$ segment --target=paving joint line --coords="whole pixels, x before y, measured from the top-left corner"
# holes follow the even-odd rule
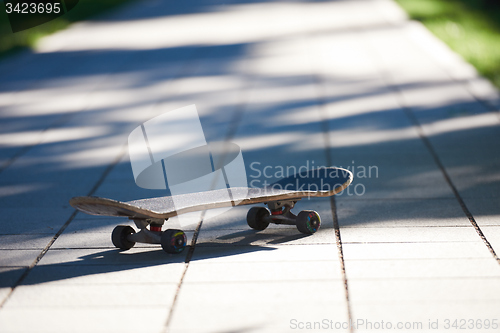
[[[467,217],[479,236],[482,240],[496,261],[500,264],[500,259],[487,239],[470,211],[463,200],[456,187],[452,181],[449,175],[429,140],[425,135],[422,128],[420,124],[411,110],[403,105],[405,112],[417,128],[418,133],[421,139],[431,154],[436,164],[437,164],[445,179],[455,196],[455,197],[462,209],[462,210]]]
[[[186,256],[184,269],[176,289],[175,295],[165,323],[163,332],[167,333],[170,331],[170,327],[173,316],[179,296],[181,288],[184,282],[184,279],[186,274],[196,246],[196,242],[198,238],[201,228],[206,210],[204,210],[200,218],[200,222],[198,224],[191,241],[190,247]]]
[[[330,203],[332,211],[335,232],[337,247],[341,269],[343,282],[344,284],[345,296],[347,304],[347,310],[349,322],[352,322],[352,315],[350,302],[348,281],[346,273],[345,262],[343,255],[343,244],[341,238],[340,227],[339,227],[337,211],[336,202],[333,195],[330,199]],[[351,333],[354,332],[354,328],[351,325],[349,330]]]
[[[0,309],[2,308],[11,296],[14,291],[26,278],[33,269],[41,260],[49,250],[54,243],[65,230],[73,220],[79,211],[75,209],[69,218],[52,238],[49,242],[21,276],[11,288],[7,295],[0,304]],[[89,192],[87,196],[91,196],[97,189],[102,183],[107,176],[119,161],[122,159],[126,152],[127,145],[124,145],[120,153],[110,165],[106,168],[101,176],[97,182],[92,188]]]
[[[166,321],[164,327],[163,332],[166,333],[170,332],[170,327],[175,309],[178,301],[179,296],[184,280],[186,274],[196,247],[196,243],[207,211],[206,209],[201,212],[200,221],[195,229],[191,242],[190,247],[186,256],[184,270],[177,287],[173,301]],[[241,103],[236,106],[226,134],[223,142],[228,142],[233,139],[235,135],[243,117],[245,110],[245,103]],[[247,87],[246,89],[242,89],[241,91],[246,92],[249,88]],[[224,161],[226,153],[221,160]]]
[[[371,50],[371,54],[374,54],[373,60],[378,69],[379,74],[388,88],[395,96],[395,100],[416,129],[419,137],[422,141],[431,155],[446,181],[450,187],[455,197],[469,221],[492,255],[495,260],[500,264],[500,259],[495,252],[493,248],[485,236],[469,210],[451,179],[430,141],[424,133],[422,126],[413,112],[413,110],[403,101],[401,87],[395,83],[389,70],[385,68],[382,56],[368,41],[364,43],[365,47]],[[446,70],[443,71],[448,74]],[[473,94],[471,95],[477,99]]]
[[[332,214],[335,233],[336,243],[344,288],[347,310],[348,321],[352,322],[352,314],[349,293],[349,289],[345,266],[341,236],[338,220],[337,210],[335,196],[330,196],[330,205]],[[323,80],[319,76],[313,74],[313,81],[315,81],[318,88],[318,100],[319,104],[318,109],[321,122],[321,127],[323,134],[323,138],[325,146],[325,154],[327,165],[332,166],[332,160],[330,142],[330,137],[329,133],[330,131],[327,120],[329,118],[325,116],[326,110],[325,111],[326,103],[325,96],[326,94]],[[350,325],[349,332],[354,333],[354,327]]]
[[[396,95],[396,99],[399,105],[415,127],[420,138],[433,158],[434,161],[440,170],[447,183],[451,189],[462,210],[477,233],[496,261],[500,264],[500,259],[487,239],[474,218],[451,179],[434,148],[424,132],[422,126],[414,114],[411,108],[404,103],[401,98],[402,93],[400,87],[396,84],[393,83],[390,73],[386,72],[383,76],[389,87]]]
[[[176,290],[172,305],[168,313],[167,318],[165,322],[163,332],[168,332],[171,320],[180,291],[183,281],[188,269],[190,261],[192,257],[201,225],[202,225],[204,212],[202,212],[202,216],[197,226],[194,231],[193,237],[191,241],[190,247],[186,256],[185,262],[185,266]],[[191,58],[185,62],[183,66],[179,70],[178,74],[173,77],[178,79],[182,77],[181,73],[189,74],[193,72],[197,65],[199,65],[199,60],[197,60],[197,54],[200,54],[201,50],[196,50],[191,53]],[[163,103],[157,102],[154,107],[158,107]],[[189,61],[195,62],[193,66],[189,66]]]
[[[65,230],[77,215],[78,211],[75,209],[69,218],[52,238],[32,263],[28,266],[26,270],[10,289],[6,297],[0,301],[0,308],[1,310],[12,295],[15,289],[22,283],[32,270],[41,260],[58,238]],[[116,166],[126,153],[128,142],[122,146],[121,151],[112,163],[106,168],[101,176],[96,183],[88,193],[87,196],[91,196],[102,184],[112,169]],[[0,169],[0,173],[10,166],[13,162],[43,141],[43,138],[39,138],[41,139],[36,143],[26,146],[8,161]],[[47,131],[55,127],[60,126],[82,111],[83,111],[88,107],[84,107],[80,112],[67,114],[60,117],[42,131],[42,134]],[[131,57],[123,61],[113,72],[108,74],[109,77],[135,58],[136,57]],[[87,93],[90,94],[98,89],[98,86]],[[156,106],[162,103],[157,102]],[[188,65],[181,67],[184,69]],[[179,73],[176,77],[180,77]]]

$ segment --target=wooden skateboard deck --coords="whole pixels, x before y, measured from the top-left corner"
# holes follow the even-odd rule
[[[262,188],[254,188],[240,187],[179,195],[174,198],[171,196],[157,197],[124,202],[98,197],[74,197],[69,201],[72,207],[91,215],[115,216],[128,217],[132,219],[167,219],[174,216],[201,210],[260,203],[272,201],[299,199],[306,197],[322,197],[331,196],[340,192],[352,182],[352,173],[344,169],[331,167],[312,170],[295,174]],[[228,200],[228,192],[229,190],[232,200]]]
[[[159,197],[123,202],[105,198],[93,197],[76,197],[71,199],[70,204],[75,208],[90,215],[119,216],[134,220],[135,225],[141,230],[137,233],[131,226],[123,225],[116,226],[111,236],[113,244],[118,248],[125,250],[132,248],[136,242],[160,244],[166,253],[181,253],[186,246],[187,239],[183,230],[169,229],[162,231],[162,226],[167,219],[174,216],[203,210],[260,203],[264,203],[270,208],[260,207],[252,207],[247,213],[247,224],[256,231],[264,230],[270,223],[295,225],[300,232],[310,235],[314,233],[319,229],[321,221],[318,213],[314,211],[301,211],[297,216],[290,211],[297,201],[305,197],[322,197],[331,196],[340,192],[352,182],[353,177],[351,172],[344,169],[331,167],[316,169],[298,173],[262,188],[238,187],[172,196]]]

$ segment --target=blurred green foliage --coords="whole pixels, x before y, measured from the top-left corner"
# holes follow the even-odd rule
[[[500,89],[500,0],[396,0],[407,12],[411,18],[420,21],[432,32],[470,63],[484,76],[491,80]]]
[[[13,53],[21,49],[33,47],[39,38],[65,28],[73,22],[84,20],[105,12],[120,5],[132,1],[130,0],[80,0],[74,9],[54,20],[24,31],[13,33],[5,10],[4,1],[0,1],[0,58]]]

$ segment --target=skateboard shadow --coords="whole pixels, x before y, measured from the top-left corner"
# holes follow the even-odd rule
[[[297,233],[294,228],[289,235],[284,234],[284,229],[273,229],[273,231],[269,230],[266,232],[258,232],[254,230],[249,229],[236,232],[229,234],[225,234],[218,237],[215,239],[221,241],[226,242],[230,241],[232,245],[250,245],[256,242],[264,242],[267,244],[280,244],[300,239],[309,237],[311,235],[300,234],[302,233]],[[212,243],[212,247],[213,246],[217,245]],[[206,246],[210,246],[207,242]],[[198,244],[202,245],[203,243]]]
[[[199,261],[216,258],[243,255],[254,252],[261,251],[275,251],[277,248],[270,245],[278,245],[303,238],[309,236],[303,234],[283,235],[278,228],[274,230],[277,232],[258,232],[254,230],[245,230],[219,236],[209,237],[205,237],[197,242],[195,251],[190,261]]]
[[[0,288],[8,288],[19,285],[34,285],[102,274],[121,272],[162,265],[181,264],[188,262],[188,257],[197,260],[234,256],[259,251],[271,251],[276,249],[268,246],[246,244],[240,241],[234,244],[219,244],[211,247],[209,251],[204,250],[205,244],[197,245],[194,251],[189,245],[181,255],[167,254],[161,249],[149,247],[138,247],[131,250],[124,251],[116,249],[110,249],[81,256],[71,261],[64,261],[56,263],[40,264],[30,270],[26,267],[14,267],[0,271]],[[130,281],[130,283],[142,282],[138,280]]]

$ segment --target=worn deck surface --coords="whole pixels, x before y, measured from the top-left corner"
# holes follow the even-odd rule
[[[331,196],[342,192],[352,181],[352,173],[345,169],[328,167],[321,170],[328,176],[318,175],[318,171],[313,169],[307,172],[292,175],[267,186],[258,188],[238,187],[182,194],[178,194],[174,196],[163,196],[122,202],[107,198],[93,197],[74,197],[69,201],[72,206],[85,213],[92,215],[97,215],[139,218],[151,218],[168,219],[178,215],[200,211],[226,207],[263,203],[271,201],[286,200]],[[328,177],[329,172],[335,176]]]

